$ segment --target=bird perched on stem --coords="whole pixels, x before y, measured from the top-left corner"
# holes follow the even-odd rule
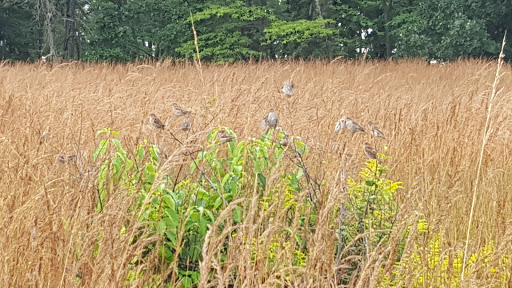
[[[68,158],[68,163],[72,163],[76,161],[78,157],[76,154],[74,155],[69,155]]]
[[[378,126],[376,126],[373,122],[369,122],[368,127],[369,125],[371,135],[375,137],[380,138],[387,140],[384,135],[383,133]]]
[[[172,104],[173,108],[173,114],[179,117],[183,116],[187,116],[191,114],[191,112],[184,109],[175,103]]]
[[[377,163],[381,162],[379,161],[377,152],[369,143],[365,143],[364,146],[364,152],[366,156],[370,159],[374,159],[377,160]]]
[[[180,125],[180,129],[186,132],[188,132],[191,128],[192,124],[190,120],[188,119],[190,118],[185,118],[185,119]]]
[[[220,143],[225,143],[234,141],[236,138],[236,137],[230,134],[224,130],[220,130],[217,135],[220,141]]]
[[[279,144],[283,146],[288,146],[290,143],[290,138],[288,134],[284,134],[283,138],[279,141]]]
[[[293,96],[294,92],[293,94],[294,83],[291,81],[285,81],[283,85],[283,87],[281,91],[286,95],[289,96]]]
[[[344,129],[346,128],[346,124],[345,126],[346,121],[344,117],[340,118],[336,124],[335,128],[335,132],[339,132]]]
[[[57,156],[57,160],[61,163],[63,164],[66,163],[67,159],[66,155],[62,154],[60,154]]]
[[[60,154],[57,156],[57,160],[61,163],[63,164],[67,163],[70,164],[76,161],[78,157],[76,154],[67,156],[64,154]]]
[[[269,114],[264,118],[262,122],[262,126],[267,129],[265,133],[268,133],[270,129],[275,129],[277,126],[279,122],[279,119],[276,112],[272,109],[270,109]]]
[[[345,126],[354,133],[357,132],[362,132],[366,133],[366,132],[362,127],[362,126],[357,123],[357,121],[349,117],[347,117],[346,116],[345,121],[346,119]]]
[[[362,127],[362,126],[357,123],[357,121],[350,117],[343,117],[338,120],[338,121],[335,128],[335,132],[339,132],[345,128],[350,130],[354,133],[358,132],[362,132],[366,133],[366,132]]]
[[[41,145],[42,144],[47,141],[50,136],[50,132],[46,131],[44,131],[41,135],[39,144]]]
[[[165,126],[157,116],[153,113],[152,112],[149,116],[149,121],[151,125],[157,129],[162,129],[162,131],[165,127]]]

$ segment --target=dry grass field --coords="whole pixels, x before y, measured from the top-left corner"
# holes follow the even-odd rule
[[[2,64],[0,70],[0,287],[106,287],[141,286],[149,280],[146,276],[128,283],[128,264],[144,249],[145,241],[132,244],[118,234],[127,220],[136,218],[128,212],[131,200],[120,190],[110,197],[102,214],[95,211],[97,195],[95,180],[98,165],[92,161],[92,154],[102,137],[95,134],[102,128],[114,129],[128,152],[146,139],[152,142],[156,139],[164,153],[171,155],[164,170],[174,177],[187,178],[186,174],[176,172],[182,163],[188,171],[190,159],[180,155],[184,150],[198,149],[206,143],[206,134],[220,125],[230,127],[243,140],[262,137],[258,125],[272,107],[277,111],[281,126],[291,135],[300,136],[310,149],[304,160],[312,177],[322,183],[317,218],[336,223],[338,216],[332,214],[343,200],[339,173],[346,163],[350,177],[358,177],[357,171],[366,164],[363,142],[370,142],[378,151],[392,157],[384,162],[390,169],[388,179],[404,182],[396,197],[401,209],[394,226],[397,231],[386,245],[358,258],[358,272],[343,283],[344,262],[333,257],[337,236],[335,228],[321,222],[308,240],[309,255],[303,269],[284,265],[273,270],[263,264],[251,263],[251,252],[233,238],[234,252],[227,252],[227,263],[220,265],[214,261],[217,246],[215,237],[202,250],[208,256],[200,268],[211,273],[209,278],[202,274],[201,283],[228,286],[231,271],[237,271],[236,285],[248,287],[263,286],[321,287],[343,285],[354,287],[385,286],[383,276],[401,272],[406,278],[400,285],[411,286],[422,276],[424,286],[448,286],[461,272],[451,268],[455,258],[463,251],[490,95],[496,71],[496,62],[464,61],[436,67],[413,61],[396,63],[386,62],[313,62],[242,64],[197,68],[192,65],[153,64],[149,65],[102,65],[67,63],[51,67],[34,64]],[[476,255],[466,277],[459,284],[463,287],[510,287],[512,244],[512,80],[510,66],[504,66],[499,88],[504,88],[493,101],[488,141],[485,147],[467,255]],[[192,129],[188,132],[180,131],[178,118],[171,118],[168,130],[157,135],[149,125],[148,115],[153,112],[164,121],[171,117],[173,102],[191,110]],[[388,142],[362,133],[333,133],[336,122],[343,115],[356,119],[366,128],[370,120],[382,128]],[[416,255],[423,266],[393,266],[399,244],[404,255]],[[270,238],[281,233],[270,225],[258,232],[247,223],[239,229]],[[402,240],[396,240],[420,219],[428,222],[428,231],[411,233]],[[296,84],[295,95],[289,97],[280,92],[283,82],[290,79]],[[57,160],[59,154],[78,155],[77,162],[63,165]],[[435,248],[440,257],[428,258],[432,243],[439,234],[443,238]],[[170,281],[177,281],[170,266],[164,277]],[[159,265],[156,255],[154,262],[146,261],[144,269]],[[444,263],[449,268],[433,265],[436,261]],[[347,165],[346,154],[354,156]],[[184,144],[177,143],[169,132]]]

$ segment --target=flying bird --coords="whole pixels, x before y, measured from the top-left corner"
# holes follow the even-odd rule
[[[292,96],[294,93],[293,94],[294,83],[291,81],[285,81],[283,85],[283,87],[281,91],[286,95],[288,96]]]
[[[375,137],[380,138],[387,140],[384,135],[383,133],[378,126],[376,126],[373,122],[369,122],[369,124],[368,124],[370,129],[371,135]]]
[[[177,117],[183,116],[187,116],[191,114],[191,112],[184,109],[175,103],[172,104],[173,108],[173,111],[174,115],[179,116]]]
[[[162,129],[162,131],[165,127],[165,126],[157,116],[153,113],[152,112],[149,116],[149,121],[151,125],[157,129]]]

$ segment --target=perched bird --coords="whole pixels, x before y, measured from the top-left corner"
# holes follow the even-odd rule
[[[77,155],[75,154],[76,155],[72,155],[68,156],[68,163],[72,163],[76,161],[77,159]]]
[[[380,130],[378,126],[376,126],[373,122],[369,122],[369,126],[370,130],[372,136],[380,138],[387,140],[384,135],[382,131]]]
[[[378,161],[376,162],[379,162],[378,156],[376,151],[369,143],[365,143],[364,146],[364,152],[366,156],[370,159],[374,159]]]
[[[51,135],[50,132],[46,131],[44,131],[41,135],[39,144],[41,145],[42,143],[46,142]]]
[[[341,118],[340,118],[336,124],[335,128],[335,132],[339,132],[344,129],[347,128],[346,125],[346,121],[344,117],[343,117]]]
[[[149,121],[151,125],[157,129],[164,129],[165,127],[165,126],[157,116],[153,113],[152,112],[149,116]]]
[[[269,133],[267,132],[271,129],[275,129],[277,127],[279,120],[279,119],[276,112],[272,109],[270,109],[269,113],[264,119],[264,127],[268,129],[267,130],[265,133]]]
[[[349,117],[346,117],[345,120],[345,127],[352,131],[354,133],[358,132],[362,132],[366,133],[366,132],[362,127],[362,126],[358,124],[355,120]]]
[[[217,135],[221,143],[225,143],[234,141],[236,138],[236,137],[230,134],[224,130],[220,130]]]
[[[187,116],[191,114],[191,112],[183,109],[183,108],[179,106],[175,103],[172,104],[173,108],[173,111],[175,115],[179,117],[182,116]]]
[[[294,83],[291,81],[285,81],[283,87],[281,91],[286,95],[288,96],[292,96],[294,93],[293,94]]]
[[[335,128],[335,132],[339,132],[345,128],[350,130],[354,133],[358,132],[362,132],[366,133],[366,132],[362,127],[362,126],[357,123],[357,121],[350,117],[343,117],[338,120],[338,121]]]
[[[57,156],[57,160],[61,163],[63,164],[66,163],[67,159],[65,158],[67,158],[65,154],[60,154]]]
[[[62,164],[69,163],[69,164],[75,162],[77,160],[77,156],[76,154],[74,155],[67,156],[64,154],[60,154],[57,156],[57,160]]]
[[[290,139],[288,134],[284,134],[283,138],[281,139],[279,143],[280,143],[280,145],[284,146],[288,146],[290,142]]]
[[[189,119],[190,118],[186,118],[180,125],[180,129],[186,132],[188,132],[191,128],[192,124]]]

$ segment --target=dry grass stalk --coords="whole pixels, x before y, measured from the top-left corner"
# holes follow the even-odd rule
[[[502,43],[502,45],[497,65],[496,73],[492,87],[492,92],[490,95],[489,100],[487,106],[487,112],[486,119],[484,127],[482,143],[480,154],[478,159],[477,170],[475,181],[473,188],[473,193],[471,206],[467,229],[465,246],[464,251],[464,258],[461,275],[461,279],[464,280],[466,264],[467,258],[469,257],[468,252],[468,247],[470,238],[470,234],[476,201],[479,182],[482,167],[482,163],[484,156],[484,151],[486,147],[491,130],[492,132],[491,121],[491,117],[493,110],[493,102],[495,98],[502,90],[498,91],[498,87],[500,79],[503,75],[501,73],[501,69],[503,65],[505,56],[504,51],[505,46],[506,42],[506,35],[505,33]]]
[[[201,76],[202,83],[204,84],[204,79],[203,75],[202,66],[199,49],[198,42],[198,37],[197,32],[194,25],[194,21],[193,19],[192,12],[190,12],[191,27],[193,31],[194,41],[194,45],[196,49],[196,57],[197,63],[195,60],[194,62],[197,66],[200,74]]]

